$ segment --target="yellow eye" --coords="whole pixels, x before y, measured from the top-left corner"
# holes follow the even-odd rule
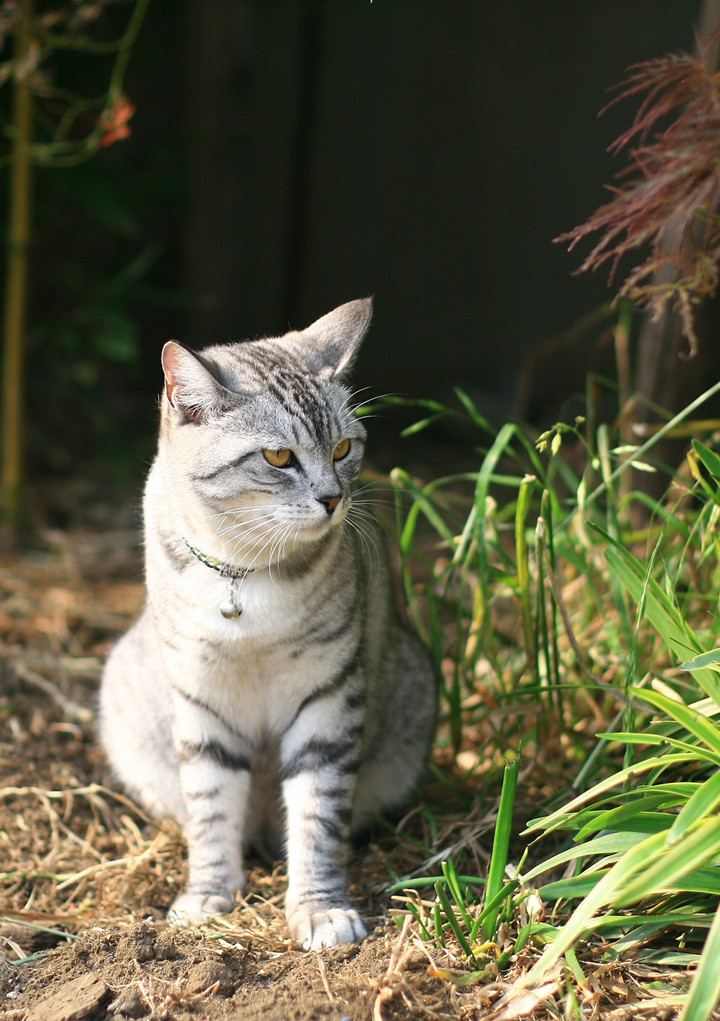
[[[350,447],[350,442],[347,438],[338,443],[333,452],[333,459],[336,461],[343,459],[349,453]]]
[[[286,467],[290,461],[292,454],[291,450],[287,449],[272,450],[268,449],[263,449],[263,455],[268,462],[273,466],[279,468]]]

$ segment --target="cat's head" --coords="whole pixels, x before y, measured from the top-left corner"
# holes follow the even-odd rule
[[[197,354],[171,340],[163,349],[162,360],[165,377],[159,455],[176,494],[204,520],[196,525],[217,540],[215,548],[236,563],[263,565],[271,553],[274,560],[304,542],[320,539],[346,516],[350,502],[350,490],[360,471],[366,432],[349,405],[350,392],[344,384],[372,315],[371,298],[344,304],[305,329],[281,337],[210,347]]]

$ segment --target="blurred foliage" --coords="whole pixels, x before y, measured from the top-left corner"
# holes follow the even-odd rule
[[[184,307],[179,281],[179,241],[183,196],[181,116],[178,75],[171,73],[181,45],[181,12],[172,0],[155,0],[132,54],[124,89],[138,108],[129,136],[117,145],[101,149],[91,161],[72,166],[36,167],[26,379],[26,441],[29,477],[36,480],[91,471],[124,486],[138,481],[152,452],[154,395],[160,388],[159,349],[177,327]],[[59,47],[42,67],[44,76],[62,96],[104,96],[115,54]],[[106,5],[94,28],[109,40],[121,38],[133,6],[124,2]],[[0,89],[0,123],[8,134],[9,90]],[[98,122],[98,103],[77,126],[78,137]],[[9,169],[1,168],[0,192],[7,194]],[[7,209],[2,207],[0,223],[7,232]],[[56,5],[38,4],[38,15]],[[0,54],[7,58],[8,43]],[[38,138],[46,127],[38,125]]]
[[[720,174],[717,167],[720,142],[720,80],[710,56],[720,36],[718,28],[696,55],[672,54],[632,66],[613,103],[634,96],[644,96],[630,127],[619,136],[610,148],[615,155],[629,146],[629,163],[618,175],[624,183],[608,187],[614,198],[595,211],[586,222],[555,240],[571,242],[570,249],[598,230],[603,233],[577,272],[594,270],[610,262],[612,280],[622,256],[650,245],[650,253],[632,269],[617,293],[649,308],[657,320],[670,300],[679,316],[690,347],[689,358],[695,355],[698,345],[693,309],[703,298],[715,294],[720,280]]]

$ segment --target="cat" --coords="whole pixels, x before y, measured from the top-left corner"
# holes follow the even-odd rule
[[[285,849],[288,861],[287,918],[292,936],[307,950],[363,939],[364,922],[348,902],[345,874],[351,836],[375,813],[402,807],[420,783],[435,725],[437,692],[434,670],[419,639],[399,621],[381,531],[373,518],[353,503],[367,431],[353,412],[345,381],[373,313],[371,298],[347,303],[306,328],[280,337],[213,346],[196,353],[172,340],[163,347],[164,388],[158,449],[145,489],[144,516],[147,601],[141,617],[113,649],[102,676],[99,731],[115,776],[154,816],[171,816],[183,824],[188,847],[188,880],[168,916],[175,924],[193,924],[232,909],[235,894],[244,890],[242,843],[262,845],[276,856]]]

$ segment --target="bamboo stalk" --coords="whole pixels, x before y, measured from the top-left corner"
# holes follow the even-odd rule
[[[32,96],[24,66],[30,51],[33,0],[20,0],[19,13],[16,29],[16,54],[21,67],[13,82],[13,123],[14,131],[9,202],[9,227],[4,320],[4,351],[2,432],[2,496],[4,517],[15,529],[20,524],[22,474],[23,356],[27,302],[28,253],[30,237],[31,202],[31,175],[30,148],[32,127]]]

